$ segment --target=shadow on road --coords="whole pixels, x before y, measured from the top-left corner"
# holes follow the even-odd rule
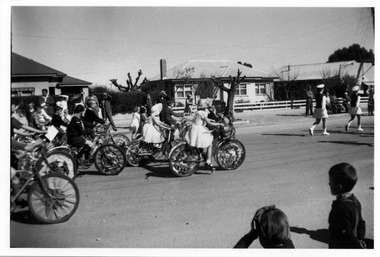
[[[328,244],[328,229],[306,230],[308,229],[296,227],[290,227],[290,231],[294,233],[301,234],[307,234],[312,239],[323,243]]]
[[[144,169],[145,168],[151,172],[146,174],[146,179],[148,179],[150,177],[163,177],[167,178],[170,177],[175,178],[179,178],[173,174],[168,166],[161,166],[157,167],[157,166],[144,165]],[[210,169],[209,171],[206,167],[200,166],[202,167],[199,167],[198,171],[193,174],[200,175],[210,175]],[[216,171],[220,170],[217,167]]]
[[[277,136],[293,136],[304,137],[307,135],[303,134],[291,134],[285,133],[282,133],[278,134],[260,134],[262,135]]]
[[[10,217],[13,221],[25,224],[40,224],[32,215],[28,210],[25,210],[17,212],[11,214],[11,217]]]
[[[374,144],[372,143],[360,143],[356,141],[317,141],[320,143],[332,143],[336,144],[351,145],[365,145],[370,147],[374,147]]]
[[[312,239],[323,243],[328,244],[328,229],[306,230],[308,229],[296,227],[290,227],[290,231],[294,233],[301,234],[307,234]],[[368,249],[374,249],[374,240],[372,239],[365,238],[364,240]]]

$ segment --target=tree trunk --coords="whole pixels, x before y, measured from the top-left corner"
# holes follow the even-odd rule
[[[233,107],[234,103],[234,93],[231,93],[235,91],[228,91],[227,93],[228,95],[226,108],[224,114],[225,115],[226,115],[230,116],[232,121],[234,121],[235,120],[234,115],[234,111]]]

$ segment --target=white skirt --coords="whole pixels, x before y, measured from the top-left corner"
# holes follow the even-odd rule
[[[317,119],[328,118],[328,116],[327,109],[317,108],[315,108],[314,112],[313,117]]]
[[[211,131],[204,127],[205,126],[193,124],[192,126],[187,133],[185,137],[186,140],[190,146],[201,148],[205,148],[211,145],[211,144],[213,140],[213,136],[211,133]]]
[[[151,123],[146,123],[143,127],[143,139],[145,142],[152,143],[160,143],[164,141],[164,138],[159,130]]]
[[[352,107],[349,109],[349,113],[353,115],[360,115],[362,114],[362,110],[360,106],[358,107]]]

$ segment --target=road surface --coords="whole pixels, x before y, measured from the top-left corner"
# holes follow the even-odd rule
[[[350,132],[343,131],[347,115],[333,116],[328,121],[330,136],[322,136],[321,126],[315,128],[315,136],[309,136],[308,129],[313,122],[312,118],[299,119],[294,123],[274,125],[244,126],[237,128],[237,138],[244,143],[247,154],[245,161],[239,169],[234,171],[225,171],[217,170],[213,175],[199,174],[184,178],[171,177],[167,163],[153,163],[144,167],[127,167],[117,176],[101,176],[93,166],[84,175],[76,179],[81,198],[78,210],[70,220],[62,224],[50,225],[34,224],[26,212],[21,212],[13,216],[10,222],[10,248],[17,251],[19,247],[38,248],[70,248],[74,251],[84,248],[122,248],[127,251],[132,248],[143,249],[149,248],[154,256],[156,248],[178,249],[182,248],[201,249],[231,248],[249,230],[252,217],[257,208],[273,203],[287,214],[291,228],[291,236],[296,248],[311,249],[327,249],[326,237],[327,221],[332,202],[334,198],[330,193],[328,182],[328,170],[332,165],[342,162],[350,162],[357,170],[359,180],[353,191],[363,205],[363,216],[367,223],[367,238],[374,239],[374,117],[364,117],[363,133],[356,132],[354,123]],[[260,248],[260,243],[255,241],[250,248]]]

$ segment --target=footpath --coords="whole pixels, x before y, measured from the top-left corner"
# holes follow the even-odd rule
[[[300,123],[308,123],[312,124],[314,118],[309,115],[305,117],[305,108],[300,108],[296,109],[272,109],[262,110],[246,111],[238,113],[235,113],[235,118],[238,120],[234,122],[235,127],[246,126],[258,126],[281,125]],[[117,114],[113,118],[118,129],[117,133],[122,132],[129,132],[128,128],[131,121],[132,114]],[[330,118],[334,117],[334,120],[339,119],[346,120],[350,117],[347,113],[338,114],[330,115]],[[366,116],[367,114],[367,110],[366,106],[363,110],[363,115]]]

